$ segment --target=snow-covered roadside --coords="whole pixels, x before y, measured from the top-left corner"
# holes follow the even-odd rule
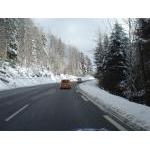
[[[59,75],[51,77],[32,77],[28,78],[30,77],[26,78],[28,77],[24,78],[12,78],[8,80],[7,78],[8,83],[6,82],[4,82],[0,80],[0,91],[5,90],[16,88],[23,87],[35,86],[36,85],[46,84],[59,83],[61,79],[70,79],[72,81],[76,81],[76,77],[74,76],[65,75],[61,74],[62,75],[57,76]]]
[[[35,77],[37,78],[33,77],[35,78],[24,78],[12,79],[15,81],[11,81],[13,82],[7,84],[6,82],[4,85],[4,82],[0,81],[0,91],[3,90],[11,89],[16,88],[22,87],[33,86],[38,85],[51,83],[55,83],[55,81],[50,78],[46,77],[45,78],[43,77]]]
[[[83,94],[84,94],[90,98],[90,100],[100,108],[102,108],[110,114],[117,116],[117,117],[128,125],[137,129],[142,130],[150,130],[150,107],[145,106],[140,104],[138,104],[131,102],[124,98],[117,96],[111,94],[101,89],[97,86],[96,80],[92,80],[81,84],[79,84],[79,87]]]
[[[77,77],[76,76],[60,74],[61,75],[55,75],[51,72],[45,69],[40,69],[42,70],[36,69],[26,68],[18,66],[12,67],[8,62],[4,62],[0,67],[0,91],[9,89],[23,87],[32,86],[44,84],[48,84],[53,83],[60,82],[61,79],[66,79],[66,78],[71,80],[72,81],[76,81],[77,79]]]

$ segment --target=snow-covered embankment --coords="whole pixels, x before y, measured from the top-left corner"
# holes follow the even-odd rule
[[[14,88],[32,86],[44,84],[47,84],[59,82],[61,79],[66,78],[67,78],[74,81],[77,77],[69,75],[59,74],[61,75],[55,75],[51,72],[45,69],[40,69],[42,70],[36,69],[26,68],[18,66],[12,67],[8,62],[4,62],[1,66],[0,64],[0,90],[5,90]]]
[[[97,86],[96,80],[91,80],[93,81],[90,81],[80,84],[79,87],[81,91],[84,95],[88,96],[90,100],[100,108],[104,110],[111,115],[115,116],[120,120],[127,124],[129,126],[137,130],[150,130],[150,107],[145,106],[140,104],[138,104],[131,102],[124,98],[117,96],[111,94],[101,89]]]
[[[8,62],[0,62],[0,90],[5,90],[15,88],[28,86],[32,86],[41,84],[52,83],[56,81],[54,76],[52,72],[47,71],[46,69],[40,69],[42,70],[36,69],[34,69],[34,70],[30,68],[21,67],[16,65],[15,66]]]

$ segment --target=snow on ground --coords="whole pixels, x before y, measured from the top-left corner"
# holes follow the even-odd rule
[[[58,83],[59,81],[60,83],[60,80],[64,79],[68,79],[72,81],[77,81],[77,78],[79,77],[75,76],[66,74],[59,74],[61,75],[56,75],[55,77]]]
[[[8,89],[21,87],[28,86],[32,86],[41,84],[52,83],[56,82],[56,80],[53,74],[51,73],[46,73],[43,71],[44,72],[38,72],[38,74],[34,74],[30,69],[30,71],[25,69],[26,68],[16,68],[8,67],[9,66],[5,67],[5,70],[4,68],[0,68],[0,90],[4,90]],[[45,73],[44,75],[43,75],[40,73]]]
[[[85,75],[87,76],[81,77],[82,81],[84,81],[93,80],[94,78],[94,77],[90,75]]]
[[[69,79],[72,81],[76,81],[77,79],[77,77],[76,76],[68,75],[60,74],[62,75],[55,75],[51,72],[45,69],[40,69],[42,70],[27,68],[18,66],[14,67],[9,64],[8,62],[5,62],[0,65],[0,90],[4,90],[8,89],[21,87],[28,86],[32,86],[36,85],[43,84],[53,83],[60,82],[61,79]]]
[[[150,107],[143,105],[131,102],[124,98],[117,96],[111,94],[101,89],[97,86],[97,84],[96,80],[92,80],[92,81],[85,82],[81,84],[79,84],[79,87],[83,94],[84,94],[90,98],[90,100],[100,108],[102,108],[111,115],[115,115],[116,117],[124,122],[125,122],[130,126],[137,129],[142,130],[142,129],[146,130],[150,130]]]

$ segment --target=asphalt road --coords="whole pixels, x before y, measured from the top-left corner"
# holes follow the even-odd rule
[[[86,100],[81,94],[77,92],[76,88],[76,84],[73,85],[71,90],[63,90],[59,89],[59,84],[48,84],[46,85],[42,85],[31,87],[20,88],[11,90],[3,91],[0,92],[0,130],[3,131],[60,131],[93,130],[106,130],[110,131],[124,130],[123,126],[122,126],[113,120],[106,114],[91,102]]]

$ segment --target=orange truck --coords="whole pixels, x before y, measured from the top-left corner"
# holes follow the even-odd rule
[[[67,79],[63,79],[62,81],[61,79],[60,85],[60,89],[71,89],[71,81]]]

